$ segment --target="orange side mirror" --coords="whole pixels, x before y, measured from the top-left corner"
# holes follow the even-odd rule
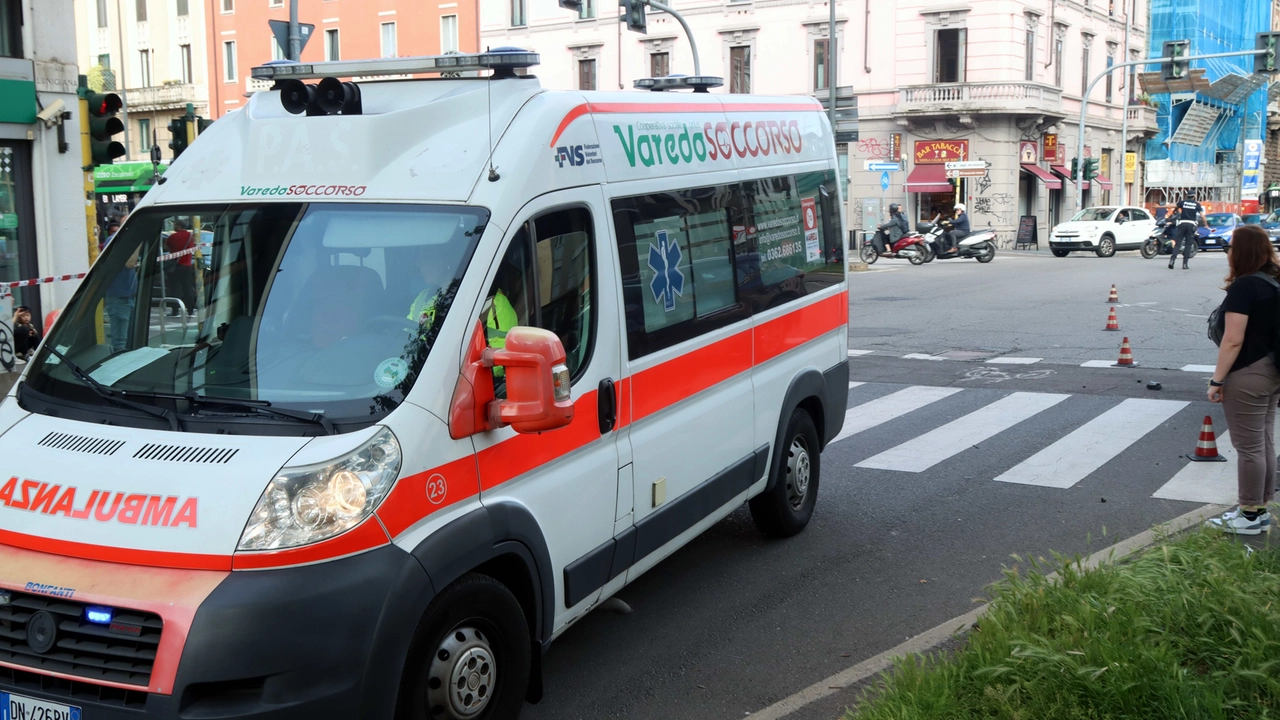
[[[507,399],[490,403],[490,424],[496,426],[510,425],[519,433],[535,433],[567,426],[572,421],[574,408],[570,393],[570,380],[565,351],[558,337],[552,332],[538,328],[519,326],[507,331],[504,349],[487,348],[484,352],[485,364],[505,368]]]

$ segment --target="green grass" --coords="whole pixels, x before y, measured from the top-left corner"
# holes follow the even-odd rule
[[[1161,720],[1195,720],[1280,718],[1280,553],[1270,548],[1250,553],[1237,541],[1201,531],[1166,540],[1131,561],[1084,570],[1078,560],[1032,563],[1032,572],[1006,571],[1004,579],[991,587],[992,605],[962,649],[948,656],[900,659],[884,681],[866,692],[848,720],[942,720],[964,718],[1028,720],[1127,718]],[[1057,579],[1046,579],[1047,570],[1057,570]]]

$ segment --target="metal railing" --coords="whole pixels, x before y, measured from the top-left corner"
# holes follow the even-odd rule
[[[173,84],[166,85],[126,89],[125,94],[129,108],[141,110],[153,108],[182,107],[186,104],[196,102],[197,97],[196,86],[192,84]]]

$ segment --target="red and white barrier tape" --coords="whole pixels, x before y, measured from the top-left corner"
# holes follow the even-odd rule
[[[193,247],[184,250],[160,255],[155,259],[158,261],[165,261],[179,258],[188,255],[196,253],[197,248]]]
[[[87,273],[72,274],[40,278],[11,282],[0,283],[0,290],[7,290],[13,288],[31,286],[62,281],[76,280],[84,278]]]

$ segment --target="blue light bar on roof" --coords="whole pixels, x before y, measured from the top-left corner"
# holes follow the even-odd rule
[[[540,54],[516,48],[498,48],[483,53],[453,54],[430,56],[308,63],[275,62],[253,68],[251,74],[253,78],[263,80],[336,78],[349,77],[368,77],[490,69],[511,70],[532,67],[540,63]]]

